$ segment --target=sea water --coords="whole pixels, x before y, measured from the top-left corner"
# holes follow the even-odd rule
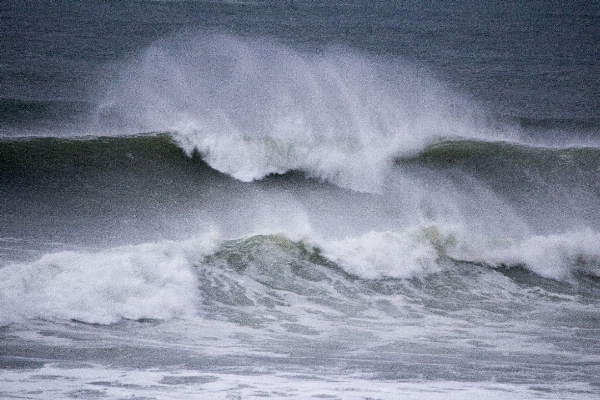
[[[600,40],[600,9],[587,2],[444,3],[446,2],[291,1],[208,1],[2,2],[0,8],[0,395],[5,398],[225,398],[454,399],[600,398]]]

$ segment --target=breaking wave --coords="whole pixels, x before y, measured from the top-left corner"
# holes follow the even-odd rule
[[[413,302],[428,297],[428,292],[417,283],[424,279],[435,279],[441,285],[453,285],[460,281],[464,296],[478,296],[484,288],[465,271],[482,269],[488,274],[497,274],[511,268],[526,268],[539,277],[561,283],[559,292],[571,292],[571,282],[591,277],[593,286],[600,276],[600,234],[592,231],[529,238],[520,242],[467,239],[449,231],[443,232],[435,227],[413,227],[405,232],[370,232],[358,237],[335,241],[315,238],[294,241],[283,235],[255,235],[227,241],[214,232],[182,242],[170,241],[115,248],[99,252],[63,252],[45,255],[33,263],[10,265],[0,269],[0,323],[5,324],[28,319],[75,320],[90,323],[109,324],[125,319],[139,320],[150,319],[194,318],[210,312],[211,306],[245,307],[250,306],[268,307],[272,304],[290,307],[302,296],[306,301],[335,308],[346,302],[372,303],[373,290],[381,293],[380,282],[389,281],[385,294],[409,295]],[[541,286],[539,279],[532,279],[518,296],[529,296],[529,289]]]
[[[174,138],[188,154],[198,150],[210,166],[245,182],[300,169],[311,176],[359,191],[376,192],[381,191],[385,172],[394,156],[417,152],[438,139],[498,137],[506,134],[492,133],[482,124],[478,124],[474,106],[450,92],[424,72],[401,61],[369,57],[345,48],[330,48],[316,54],[294,49],[268,40],[239,39],[228,35],[204,35],[180,37],[158,42],[120,68],[117,79],[105,92],[96,117],[99,125],[121,134],[135,132],[172,132]]]

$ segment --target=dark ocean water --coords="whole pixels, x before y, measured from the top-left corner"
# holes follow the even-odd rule
[[[386,399],[409,398],[573,399],[600,398],[600,8],[594,2],[391,2],[289,1],[22,1],[0,2],[0,396],[7,398],[295,398]]]

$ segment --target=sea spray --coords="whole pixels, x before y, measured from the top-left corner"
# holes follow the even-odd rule
[[[331,47],[318,54],[309,53],[265,39],[241,39],[230,35],[199,34],[159,41],[128,62],[103,96],[97,115],[99,125],[122,132],[169,131],[190,155],[196,149],[213,168],[246,182],[293,170],[301,170],[311,176],[359,191],[381,192],[385,172],[395,155],[417,152],[426,145],[442,138],[472,138],[503,135],[497,132],[486,132],[485,126],[475,124],[476,107],[448,91],[439,83],[403,61],[378,59],[344,48]]]

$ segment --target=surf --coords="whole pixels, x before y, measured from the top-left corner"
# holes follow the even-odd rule
[[[284,234],[256,234],[229,240],[214,230],[184,241],[169,241],[117,247],[96,252],[66,251],[46,255],[33,262],[8,265],[0,269],[0,325],[18,324],[30,320],[71,321],[107,325],[130,321],[201,320],[216,313],[223,319],[244,326],[250,323],[255,328],[298,321],[295,332],[320,334],[312,317],[311,329],[299,322],[309,316],[311,309],[319,310],[318,325],[324,328],[341,315],[357,318],[366,310],[379,316],[379,321],[400,318],[434,318],[435,309],[451,310],[476,308],[493,316],[514,302],[544,303],[560,301],[566,307],[578,310],[588,301],[595,301],[600,280],[598,234],[534,237],[514,246],[478,247],[480,259],[464,250],[470,243],[461,242],[461,238],[444,235],[433,227],[422,227],[403,232],[372,232],[358,237],[335,241],[314,237],[292,239]],[[406,311],[415,303],[426,305],[425,309]],[[482,296],[489,300],[477,306],[471,303]]]

